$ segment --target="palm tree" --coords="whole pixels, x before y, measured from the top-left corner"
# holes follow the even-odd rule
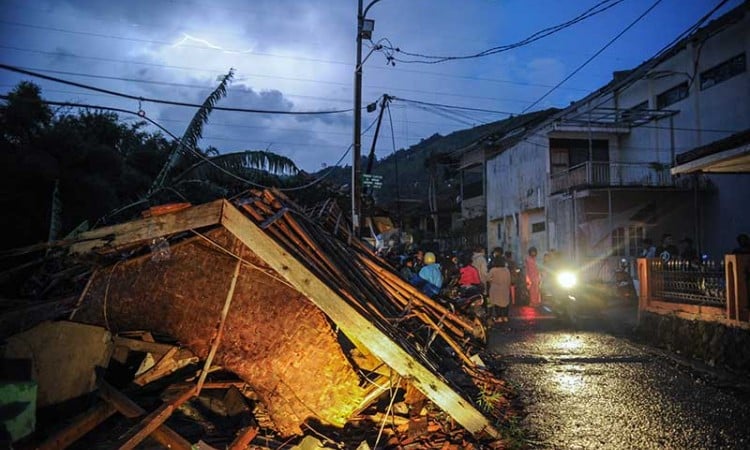
[[[231,69],[222,79],[218,87],[208,96],[194,116],[180,140],[170,154],[148,192],[147,197],[151,197],[159,191],[168,187],[173,191],[189,183],[201,185],[206,190],[225,195],[238,185],[244,188],[250,185],[265,185],[269,183],[278,184],[278,177],[295,175],[300,171],[291,159],[266,150],[248,150],[222,154],[211,147],[202,153],[197,145],[203,134],[203,127],[206,123],[217,102],[226,96],[227,88],[233,77],[234,69]],[[169,177],[173,170],[179,166],[186,167],[178,176]]]

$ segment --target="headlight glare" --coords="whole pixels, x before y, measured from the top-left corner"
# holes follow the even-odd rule
[[[575,286],[577,282],[577,278],[575,274],[571,272],[567,271],[562,271],[557,276],[557,281],[560,286],[564,288],[569,289]]]

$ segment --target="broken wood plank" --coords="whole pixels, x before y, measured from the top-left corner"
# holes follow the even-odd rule
[[[426,367],[395,342],[386,334],[363,316],[342,297],[318,278],[300,262],[270,237],[229,202],[225,202],[222,212],[222,225],[317,306],[347,334],[356,337],[358,341],[367,346],[371,353],[386,363],[402,376],[408,378],[429,398],[473,434],[486,434],[492,437],[499,437],[499,433],[485,416],[455,391],[441,378]]]
[[[142,386],[154,380],[167,373],[172,369],[176,367],[176,362],[173,357],[177,353],[178,349],[177,347],[172,347],[150,368],[137,376],[133,381],[137,385]]]
[[[118,411],[115,407],[107,403],[100,403],[93,407],[73,419],[72,423],[64,428],[58,431],[41,443],[37,448],[39,450],[58,450],[66,448],[95,428]]]
[[[129,418],[136,418],[145,415],[146,411],[121,392],[112,386],[100,377],[97,377],[97,384],[99,388],[98,396],[107,402],[117,409],[120,413]],[[166,425],[161,425],[152,432],[151,437],[168,449],[187,450],[191,449],[191,444],[180,435]]]
[[[197,383],[196,391],[196,395],[200,394],[203,385],[216,352],[223,336],[227,316],[234,294],[238,277],[242,266],[242,260],[238,258],[230,284],[222,311],[221,312],[220,321],[212,344],[202,372]]]
[[[179,203],[173,203],[161,205],[153,206],[146,210],[141,213],[142,217],[146,218],[156,216],[163,215],[183,210],[191,207],[193,204],[186,202]]]
[[[243,428],[228,448],[228,450],[245,450],[252,440],[258,435],[259,429],[258,427],[248,426],[250,427]]]
[[[83,253],[103,247],[111,247],[115,248],[121,245],[162,237],[181,232],[213,225],[219,222],[223,205],[223,199],[164,215],[151,217],[123,224],[108,226],[82,233],[70,247],[70,252],[74,254]]]
[[[154,411],[143,418],[137,425],[132,428],[119,439],[121,443],[118,448],[121,450],[129,450],[134,448],[141,442],[158,428],[171,416],[175,409],[191,399],[196,394],[196,387],[193,386],[176,399],[169,403],[165,403]]]
[[[125,347],[132,351],[147,353],[152,353],[158,355],[164,355],[176,346],[163,343],[150,342],[118,336],[113,337],[114,346],[120,346]]]

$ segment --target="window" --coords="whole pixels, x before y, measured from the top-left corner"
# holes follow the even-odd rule
[[[613,230],[611,236],[612,254],[616,256],[625,256],[636,257],[640,256],[642,248],[642,243],[645,236],[645,230],[643,226],[634,225],[627,227],[620,227]]]
[[[641,226],[629,226],[629,234],[628,238],[629,242],[629,256],[635,257],[640,256],[643,248],[643,240],[645,237],[645,229]]]
[[[656,103],[657,109],[662,109],[688,97],[689,93],[689,86],[687,81],[682,83],[660,94],[656,98]]]
[[[631,122],[635,121],[644,116],[643,112],[649,109],[648,101],[644,101],[630,108],[628,108],[622,111],[621,116],[623,122]]]
[[[712,68],[705,71],[700,74],[700,89],[703,90],[711,87],[746,71],[746,57],[744,53],[742,53]]]
[[[484,194],[483,166],[479,165],[465,170],[462,173],[462,180],[463,184],[462,191],[462,197],[464,200],[481,196]]]
[[[605,162],[609,161],[609,144],[608,140],[596,139],[590,141],[586,139],[568,139],[552,138],[549,140],[551,164],[555,171],[559,172],[565,163],[569,166],[565,169],[587,162],[589,159],[590,146],[593,161],[600,162]]]
[[[624,227],[619,227],[612,231],[611,235],[612,245],[612,251],[613,255],[620,256],[625,256],[626,252],[625,243],[625,237],[626,231]]]
[[[537,233],[545,231],[545,222],[538,222],[532,224],[531,229],[532,233]]]

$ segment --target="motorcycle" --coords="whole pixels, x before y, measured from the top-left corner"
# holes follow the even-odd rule
[[[549,272],[546,289],[543,289],[543,308],[552,313],[559,318],[571,323],[575,323],[577,304],[578,300],[575,295],[574,289],[578,283],[578,279],[577,274],[573,271],[564,269],[553,272]]]
[[[457,283],[449,283],[436,298],[442,304],[450,309],[453,313],[464,317],[474,325],[471,331],[473,336],[482,346],[486,345],[489,315],[487,309],[487,300],[485,295],[479,287],[473,287],[467,288],[459,286]]]

